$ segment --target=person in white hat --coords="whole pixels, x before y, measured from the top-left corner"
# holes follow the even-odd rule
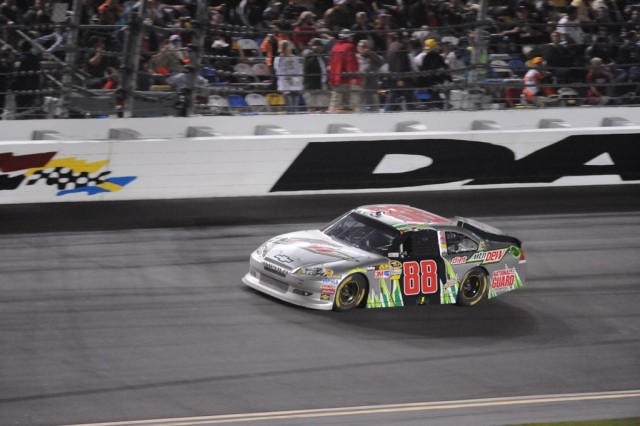
[[[359,66],[356,54],[356,48],[352,41],[353,33],[348,29],[342,29],[339,34],[338,39],[334,44],[329,55],[329,75],[328,79],[329,85],[332,90],[332,94],[329,108],[329,112],[338,112],[344,110],[349,109],[355,112],[360,112],[360,88],[361,80],[358,74],[359,70]]]

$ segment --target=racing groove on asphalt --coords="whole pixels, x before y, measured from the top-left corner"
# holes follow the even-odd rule
[[[44,425],[197,416],[271,411],[637,389],[640,384],[640,261],[640,192],[637,185],[614,188],[566,188],[546,191],[526,190],[336,196],[167,202],[105,203],[65,205],[0,206],[2,242],[0,263],[0,424]],[[483,219],[522,239],[530,269],[525,288],[471,309],[443,306],[358,311],[345,314],[312,311],[283,304],[242,286],[249,252],[271,235],[319,224],[356,205],[384,201],[403,202],[449,216],[459,214]],[[589,409],[589,404],[557,410],[541,408],[508,416],[506,409],[478,414],[473,424],[495,424],[503,421],[596,418],[640,416],[637,398]],[[422,414],[437,423],[460,424],[461,417],[443,412]]]

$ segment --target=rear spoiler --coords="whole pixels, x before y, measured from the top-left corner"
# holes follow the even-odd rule
[[[498,242],[507,243],[521,247],[523,243],[519,239],[504,234],[501,230],[483,223],[471,219],[460,217],[455,217],[454,221],[457,227],[467,229],[483,239],[494,242]]]

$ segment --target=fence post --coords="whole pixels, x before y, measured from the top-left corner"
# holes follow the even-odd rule
[[[192,21],[193,34],[189,48],[189,72],[187,76],[186,92],[180,95],[184,97],[185,104],[184,115],[189,116],[193,115],[195,108],[197,86],[197,82],[201,67],[200,61],[202,56],[205,33],[207,30],[209,22],[207,0],[197,0],[196,20]]]
[[[65,55],[66,71],[62,77],[63,88],[64,88],[62,96],[63,113],[63,117],[68,118],[69,116],[69,107],[71,95],[73,88],[73,78],[76,70],[77,60],[78,38],[79,27],[81,23],[81,18],[82,0],[74,0],[72,8],[73,13],[70,27],[67,30],[67,38],[65,46]]]
[[[468,83],[471,85],[476,85],[482,80],[479,75],[480,73],[480,67],[484,67],[486,65],[487,57],[487,46],[486,39],[484,35],[484,30],[487,18],[488,0],[480,0],[479,8],[476,22],[477,24],[474,32],[472,56],[471,57],[472,72],[470,74]]]
[[[123,105],[123,117],[127,118],[131,118],[133,114],[134,93],[137,87],[137,77],[139,66],[140,51],[144,29],[143,19],[146,13],[146,0],[140,0],[138,10],[130,14],[127,24],[124,51],[124,63],[121,69],[121,88],[118,92]]]

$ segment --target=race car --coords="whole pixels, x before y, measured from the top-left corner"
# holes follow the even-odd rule
[[[487,298],[491,298],[523,286],[526,273],[526,261],[520,240],[484,223],[460,217],[450,219],[407,205],[382,204],[358,207],[344,214],[321,229],[300,231],[277,236],[268,240],[251,254],[249,271],[241,280],[248,286],[281,300],[304,307],[323,310],[348,311],[355,308],[374,308],[437,304],[456,304],[462,306],[472,306]]]

